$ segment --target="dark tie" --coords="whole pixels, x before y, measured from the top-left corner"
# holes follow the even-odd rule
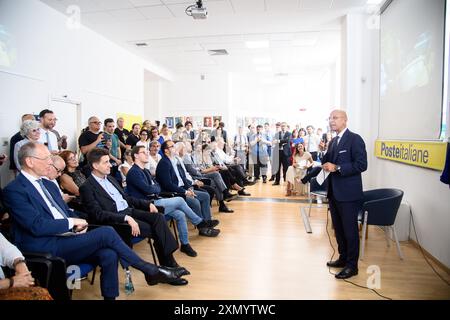
[[[54,208],[56,208],[59,213],[61,213],[62,216],[67,219],[68,218],[65,212],[57,203],[53,198],[48,190],[43,183],[42,179],[39,179],[35,181],[37,181],[44,193],[46,197],[50,202]]]

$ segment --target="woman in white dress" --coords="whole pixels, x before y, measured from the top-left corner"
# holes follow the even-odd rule
[[[295,193],[299,193],[302,195],[306,194],[305,185],[301,183],[301,178],[305,175],[308,168],[312,166],[314,162],[310,153],[305,151],[303,143],[298,143],[295,147],[293,157],[293,164],[288,169],[286,175],[287,185],[286,196],[289,196]]]

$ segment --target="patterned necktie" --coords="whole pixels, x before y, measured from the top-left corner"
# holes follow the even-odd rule
[[[54,208],[56,208],[59,213],[61,213],[62,216],[67,219],[68,218],[65,212],[57,203],[53,198],[48,190],[43,183],[42,179],[39,179],[35,181],[37,181],[44,193],[46,197]]]

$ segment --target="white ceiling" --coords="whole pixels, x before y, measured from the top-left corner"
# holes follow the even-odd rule
[[[79,6],[81,13],[81,23],[140,56],[151,61],[155,61],[175,73],[200,73],[204,74],[220,72],[258,72],[263,75],[284,73],[299,74],[314,70],[320,70],[335,62],[339,55],[340,33],[340,18],[348,12],[364,10],[367,0],[213,0],[203,1],[208,11],[208,18],[204,20],[195,20],[185,14],[186,7],[195,3],[196,0],[40,0],[65,14],[69,5]],[[245,41],[269,40],[269,48],[261,49],[247,49]],[[224,56],[210,56],[207,50],[226,49],[230,55]],[[256,58],[270,59],[270,63],[261,68],[252,61]],[[145,42],[149,46],[136,48],[137,42]]]

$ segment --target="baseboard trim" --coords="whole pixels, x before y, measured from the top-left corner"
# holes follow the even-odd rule
[[[422,249],[426,257],[429,259],[441,269],[447,273],[447,275],[450,275],[450,268],[445,265],[436,258],[426,250],[418,244],[415,240],[411,239],[408,241],[419,250],[421,250]]]

